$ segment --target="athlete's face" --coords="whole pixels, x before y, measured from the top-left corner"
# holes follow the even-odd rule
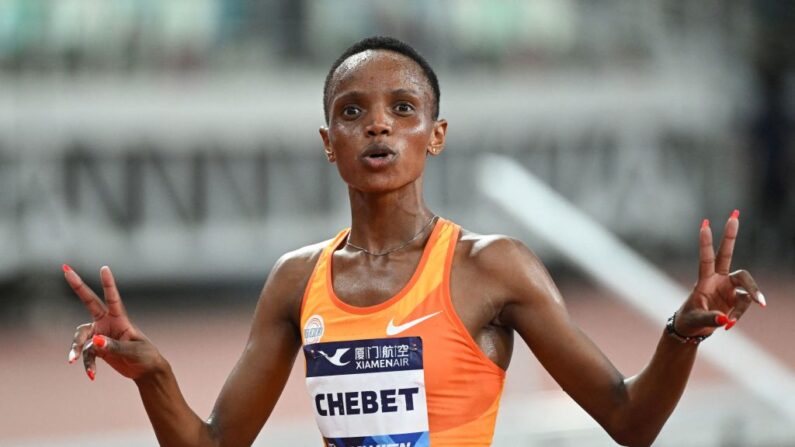
[[[365,192],[384,192],[398,189],[420,178],[425,166],[426,154],[437,155],[443,150],[447,123],[443,120],[432,120],[434,101],[431,88],[422,70],[412,59],[391,51],[368,50],[350,57],[340,65],[334,74],[329,99],[329,126],[320,129],[326,154],[331,162],[335,162],[342,178],[352,188]]]

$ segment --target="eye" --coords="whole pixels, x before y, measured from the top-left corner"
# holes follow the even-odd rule
[[[394,106],[394,110],[399,114],[409,114],[415,110],[414,106],[412,104],[405,102],[402,102],[398,103]]]
[[[357,107],[352,105],[348,105],[343,108],[341,112],[344,117],[349,118],[354,118],[358,116],[361,112],[361,111],[362,110]]]

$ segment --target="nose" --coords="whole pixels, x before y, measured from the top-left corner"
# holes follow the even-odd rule
[[[365,129],[367,136],[371,137],[382,136],[389,136],[392,132],[392,126],[386,113],[380,112],[372,112],[372,121],[367,125]]]

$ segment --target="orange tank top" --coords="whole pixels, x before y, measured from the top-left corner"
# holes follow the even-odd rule
[[[300,314],[304,357],[306,361],[306,383],[312,402],[317,423],[326,446],[340,447],[361,446],[487,446],[491,444],[505,373],[481,351],[455,312],[450,296],[450,275],[453,256],[460,228],[450,221],[439,219],[430,236],[418,266],[410,280],[398,294],[378,305],[363,307],[348,305],[335,295],[332,283],[332,254],[346,239],[350,229],[342,230],[322,252],[305,291]]]

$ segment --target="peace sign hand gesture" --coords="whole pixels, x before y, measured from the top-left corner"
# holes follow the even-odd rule
[[[700,232],[700,251],[699,278],[691,294],[676,314],[674,330],[679,334],[685,336],[708,336],[718,327],[725,326],[726,331],[734,326],[754,301],[765,308],[766,302],[751,274],[744,269],[729,273],[735,243],[739,228],[739,211],[735,210],[727,221],[717,256],[714,254],[712,233],[707,219],[703,221]]]
[[[75,363],[82,353],[84,366],[89,379],[94,380],[96,372],[96,357],[103,358],[106,362],[123,376],[136,380],[158,369],[164,361],[157,349],[142,332],[131,323],[128,317],[109,267],[105,266],[100,269],[100,276],[105,298],[105,303],[96,295],[68,265],[63,265],[64,275],[67,282],[80,299],[92,317],[93,323],[78,325],[68,357],[69,364]]]

